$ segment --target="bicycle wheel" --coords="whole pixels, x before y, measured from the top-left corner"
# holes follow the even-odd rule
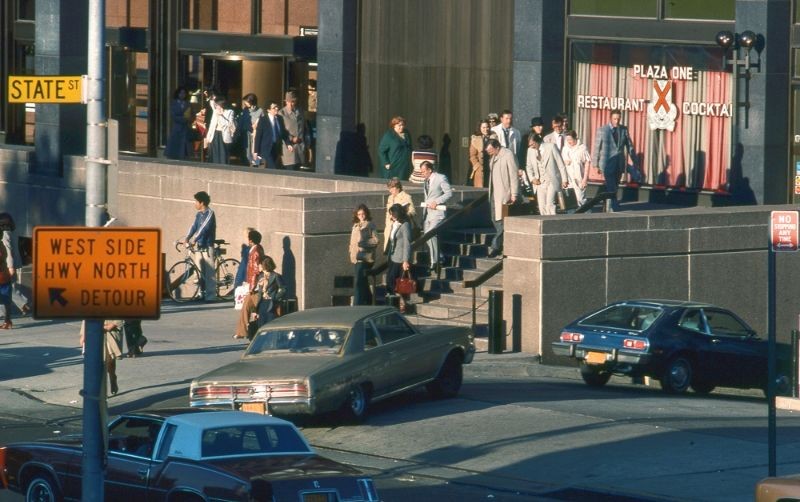
[[[220,261],[216,268],[216,280],[217,294],[220,298],[227,299],[232,299],[234,295],[236,286],[235,281],[236,274],[239,266],[239,261],[231,258]]]
[[[201,277],[198,270],[194,264],[188,261],[182,261],[174,264],[168,271],[168,292],[170,297],[177,302],[184,302],[191,301],[196,299],[200,290],[201,284]]]

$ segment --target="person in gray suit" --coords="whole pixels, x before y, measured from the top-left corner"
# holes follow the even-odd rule
[[[423,225],[423,230],[425,234],[439,225],[446,217],[446,204],[452,196],[452,190],[446,176],[440,173],[434,172],[432,162],[424,161],[420,166],[420,175],[424,180]],[[438,243],[438,237],[434,236],[427,241],[430,259],[429,271],[440,270],[440,255]]]
[[[556,197],[559,190],[566,187],[568,183],[568,178],[565,165],[556,143],[548,142],[538,135],[533,135],[530,140],[531,145],[527,156],[526,171],[529,179],[536,188],[538,207],[541,215],[556,215]]]
[[[411,253],[411,226],[408,220],[405,208],[399,204],[395,204],[388,209],[392,223],[391,227],[383,230],[389,234],[387,251],[388,259],[388,265],[386,275],[386,289],[388,294],[395,294],[395,282],[405,271],[410,271]],[[401,312],[405,312],[406,300],[401,294],[399,307]]]
[[[516,155],[510,150],[501,146],[498,139],[490,139],[487,145],[486,150],[490,157],[489,197],[491,212],[490,216],[496,232],[489,249],[489,257],[502,257],[503,235],[504,231],[503,212],[503,205],[514,204],[519,196],[519,170]]]
[[[605,191],[613,193],[613,198],[606,202],[606,211],[611,212],[618,210],[619,206],[616,196],[619,180],[626,167],[626,154],[635,160],[635,151],[626,126],[620,124],[621,112],[615,109],[611,111],[609,123],[598,128],[595,137],[595,142],[593,146],[592,163],[603,174],[605,181]]]

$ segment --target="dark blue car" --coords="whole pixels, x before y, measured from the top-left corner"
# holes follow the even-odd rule
[[[704,303],[664,300],[629,300],[611,304],[571,322],[562,330],[559,341],[551,343],[554,353],[579,360],[581,376],[588,385],[596,387],[605,385],[613,373],[635,377],[648,376],[659,380],[663,389],[669,393],[684,393],[690,386],[696,393],[707,394],[716,387],[759,388],[767,390],[767,342],[759,337],[743,320],[727,309]],[[788,383],[785,359],[781,357],[785,350],[781,347],[778,352],[777,389],[784,393]]]

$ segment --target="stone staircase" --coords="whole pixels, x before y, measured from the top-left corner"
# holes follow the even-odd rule
[[[463,281],[475,279],[499,261],[495,258],[488,258],[488,245],[494,234],[494,228],[463,228],[444,231],[440,238],[440,249],[445,258],[439,278],[435,273],[428,273],[429,261],[427,248],[415,251],[415,271],[418,284],[418,293],[411,298],[413,306],[407,315],[416,324],[454,324],[472,326],[472,288],[463,287]],[[476,336],[486,336],[488,319],[488,302],[489,290],[502,289],[502,273],[501,271],[475,290],[476,314]]]

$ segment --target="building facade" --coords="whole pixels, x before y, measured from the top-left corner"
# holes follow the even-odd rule
[[[784,203],[800,197],[800,18],[797,0],[482,0],[224,0],[110,0],[106,3],[108,91],[108,117],[120,121],[120,150],[158,156],[169,131],[168,103],[176,86],[184,85],[194,92],[213,85],[237,105],[244,94],[252,91],[262,99],[280,99],[286,89],[299,90],[300,103],[316,122],[317,152],[314,161],[318,172],[346,172],[348,167],[335,164],[344,133],[362,132],[374,165],[378,164],[377,146],[392,116],[403,115],[414,139],[423,134],[433,137],[442,168],[456,184],[468,182],[468,141],[482,117],[507,108],[513,111],[515,124],[525,136],[532,117],[542,117],[547,125],[555,114],[565,114],[583,142],[592,148],[598,127],[607,122],[611,109],[620,108],[637,152],[624,179],[627,194],[645,200],[711,204]],[[65,0],[9,0],[0,9],[0,76],[81,73],[86,42],[80,43],[87,8]],[[82,105],[12,105],[0,101],[0,139],[12,144],[36,144],[40,159],[79,152]],[[58,174],[52,164],[41,172]],[[593,171],[591,181],[602,181]]]

